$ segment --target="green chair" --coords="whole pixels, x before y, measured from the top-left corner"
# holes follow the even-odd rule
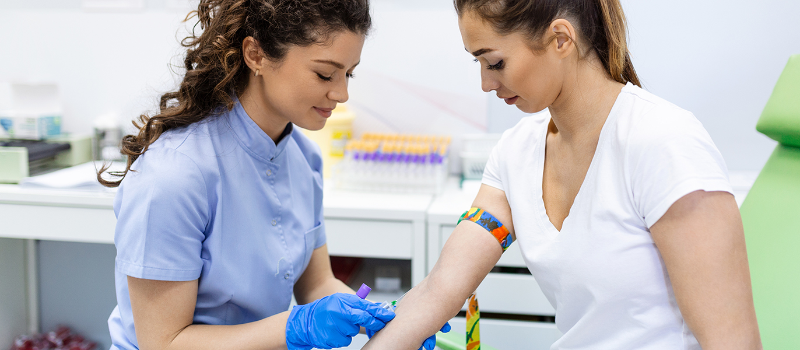
[[[751,274],[755,307],[764,349],[800,349],[800,55],[794,55],[790,59],[780,77],[756,126],[758,131],[779,142],[747,196],[741,208]]]
[[[466,350],[466,336],[464,333],[460,333],[456,331],[452,331],[447,333],[438,332],[436,335],[436,344],[437,350]],[[497,350],[489,346],[481,344],[480,350]],[[520,344],[520,348],[525,348],[524,344]]]

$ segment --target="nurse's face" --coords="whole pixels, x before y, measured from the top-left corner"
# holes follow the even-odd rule
[[[349,31],[342,31],[331,35],[326,42],[304,46],[291,46],[283,59],[279,62],[274,62],[264,59],[263,64],[264,70],[259,71],[259,77],[250,76],[250,84],[256,83],[264,88],[258,89],[263,100],[262,107],[271,118],[277,118],[281,121],[291,122],[298,126],[310,130],[318,130],[324,127],[327,119],[337,104],[348,100],[348,82],[355,68],[359,63],[365,36]]]
[[[468,52],[474,55],[480,64],[482,88],[485,92],[495,91],[498,97],[504,99],[507,104],[512,105],[527,113],[538,112],[550,106],[560,94],[564,73],[559,56],[549,45],[542,52],[534,52],[530,46],[531,42],[524,34],[515,32],[507,35],[500,35],[488,24],[472,11],[466,11],[458,20],[464,46]]]

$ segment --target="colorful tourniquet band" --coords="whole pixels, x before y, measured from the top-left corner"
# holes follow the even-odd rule
[[[513,243],[513,238],[505,226],[502,223],[489,213],[482,209],[473,207],[471,208],[462,215],[458,222],[459,223],[464,220],[475,222],[491,233],[500,244],[504,252],[506,251],[509,246]]]

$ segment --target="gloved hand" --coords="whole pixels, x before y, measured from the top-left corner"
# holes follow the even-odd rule
[[[436,344],[436,338],[435,334],[425,340],[419,350],[425,349],[426,350],[433,350]],[[448,321],[440,330],[441,332],[446,333],[450,331],[451,327]],[[367,330],[367,334],[370,339],[377,331],[373,331]]]
[[[378,303],[369,302],[351,294],[338,293],[320,299],[308,304],[295,306],[292,310],[287,321],[286,330],[286,343],[289,350],[307,350],[312,348],[329,349],[347,346],[351,343],[352,337],[359,333],[360,326],[374,333],[385,327],[386,322],[391,320],[396,316],[393,312],[380,308]]]
[[[433,350],[436,344],[436,338],[435,334],[425,340],[419,350],[425,349],[426,350]],[[446,333],[450,331],[451,327],[448,321],[440,330],[441,332]]]

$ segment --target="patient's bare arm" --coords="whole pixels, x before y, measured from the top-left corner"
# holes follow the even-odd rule
[[[501,257],[503,250],[497,240],[484,228],[473,222],[463,221],[456,228],[445,245],[439,259],[429,275],[419,284],[406,294],[396,311],[396,318],[370,340],[363,349],[376,349],[385,350],[402,349],[417,350],[426,338],[435,333],[448,321],[458,313],[465,301],[475,290]],[[512,234],[514,233],[511,221],[511,212],[504,192],[500,190],[483,184],[473,205],[489,212],[505,225]]]

